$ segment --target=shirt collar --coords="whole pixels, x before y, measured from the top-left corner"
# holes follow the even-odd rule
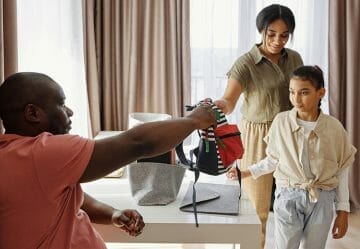
[[[259,44],[255,44],[250,51],[250,53],[254,60],[255,64],[256,64],[260,63],[263,58],[266,59],[266,58],[261,52],[259,48],[259,47],[261,44],[260,42]],[[283,48],[281,52],[281,58],[286,57],[287,57],[287,52],[286,48]]]
[[[297,122],[296,120],[297,116],[297,111],[294,107],[290,112],[289,114],[290,122],[291,131],[294,132],[300,129],[300,127]]]
[[[296,108],[291,109],[289,115],[290,119],[290,123],[291,131],[294,132],[295,132],[301,128],[298,124],[296,120],[297,116],[297,112]],[[324,124],[325,113],[324,115],[322,111],[320,108],[320,113],[317,119],[315,127],[313,131],[314,131],[316,135],[319,135],[324,128],[323,127],[325,123]]]

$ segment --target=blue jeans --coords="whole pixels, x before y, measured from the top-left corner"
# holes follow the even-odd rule
[[[324,249],[334,214],[335,190],[327,191],[319,190],[319,197],[317,202],[313,203],[309,201],[308,192],[304,190],[295,188],[280,187],[276,189],[275,194],[274,212],[275,226],[274,237],[275,235],[275,249],[297,249],[300,247],[306,249]]]

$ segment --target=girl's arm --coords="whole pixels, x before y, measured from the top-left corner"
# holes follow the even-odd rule
[[[271,173],[275,170],[278,163],[278,159],[276,159],[270,156],[267,156],[262,160],[248,167],[248,170],[244,171],[241,172],[241,177],[244,178],[250,176],[251,176],[255,179],[263,175]]]
[[[341,210],[349,212],[350,211],[349,196],[348,179],[349,175],[349,171],[350,167],[346,167],[345,169],[341,171],[338,175],[339,184],[336,190],[336,210]]]
[[[348,228],[348,212],[350,211],[349,198],[348,179],[349,171],[349,167],[346,167],[345,169],[340,172],[338,176],[339,184],[338,188],[336,190],[336,204],[337,216],[334,222],[333,228],[332,230],[333,238],[335,239],[339,239],[343,237],[346,233]]]

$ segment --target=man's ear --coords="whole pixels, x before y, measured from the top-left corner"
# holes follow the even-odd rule
[[[41,122],[43,115],[43,110],[39,107],[37,105],[31,104],[27,104],[24,109],[24,115],[26,120],[32,123],[37,123]]]

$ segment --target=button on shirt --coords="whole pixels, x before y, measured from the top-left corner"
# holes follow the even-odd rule
[[[311,171],[310,164],[310,160],[314,159],[315,155],[314,154],[314,147],[315,141],[314,143],[315,136],[312,135],[313,128],[314,130],[316,123],[317,122],[302,121],[304,120],[296,119],[297,123],[304,129],[304,132],[303,147],[301,151],[301,160],[303,167],[304,172],[306,177],[309,179],[313,179],[315,177],[314,176]],[[309,138],[311,134],[311,139],[309,139]]]

